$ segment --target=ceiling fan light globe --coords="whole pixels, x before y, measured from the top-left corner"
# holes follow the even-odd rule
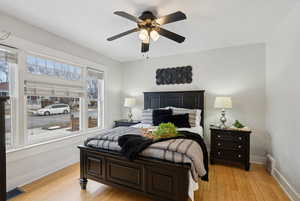
[[[142,43],[149,44],[150,42],[150,37],[149,37],[141,42],[144,42]]]
[[[142,29],[139,34],[139,36],[140,40],[144,41],[149,39],[148,31],[144,29]]]
[[[153,41],[157,41],[158,40],[160,36],[158,32],[156,30],[152,30],[150,33],[150,36]]]

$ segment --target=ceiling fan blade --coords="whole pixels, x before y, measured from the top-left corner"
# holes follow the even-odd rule
[[[185,37],[182,36],[175,33],[162,28],[161,27],[158,31],[158,32],[160,35],[172,40],[177,42],[180,43],[184,42],[185,38]]]
[[[132,33],[137,32],[141,29],[138,28],[134,28],[134,29],[129,30],[125,32],[118,34],[107,39],[108,41],[112,41],[119,38]]]
[[[184,20],[187,18],[185,14],[183,12],[179,11],[176,12],[162,17],[161,17],[157,19],[156,20],[157,23],[161,25],[162,25],[175,22],[177,21]]]
[[[125,18],[137,23],[139,23],[143,21],[139,19],[139,18],[127,13],[123,11],[115,11],[114,14]]]
[[[142,46],[141,51],[142,53],[150,51],[149,50],[149,43],[146,43],[142,42]]]

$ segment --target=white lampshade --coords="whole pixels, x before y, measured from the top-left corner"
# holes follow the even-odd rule
[[[224,109],[228,109],[232,108],[232,102],[231,97],[216,97],[214,105],[215,108]]]
[[[140,40],[144,41],[148,41],[149,39],[149,35],[147,30],[145,29],[141,29],[140,34],[139,32],[139,36]]]
[[[152,30],[150,33],[151,38],[153,41],[157,41],[159,39],[160,35],[159,34],[156,30]]]
[[[124,105],[124,107],[130,107],[130,108],[134,106],[135,106],[136,102],[136,99],[134,98],[125,98]]]

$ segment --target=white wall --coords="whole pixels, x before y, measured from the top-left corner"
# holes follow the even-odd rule
[[[18,20],[10,17],[0,12],[0,30],[12,31],[13,35],[8,41],[1,42],[18,48],[23,51],[34,52],[58,58],[80,64],[98,68],[105,72],[105,127],[108,128],[113,125],[113,120],[121,118],[121,84],[122,76],[120,63],[105,57],[87,48],[79,46],[65,39]],[[27,147],[26,149],[14,150],[8,152],[7,157],[7,171],[8,189],[25,184],[40,177],[79,161],[79,153],[76,146],[83,143],[83,140],[88,136],[77,136],[61,141],[56,141],[49,143],[36,146]]]
[[[300,109],[299,105],[300,95],[300,81],[299,77],[300,73],[300,58],[299,54],[300,50],[300,3],[293,10],[278,26],[275,32],[270,40],[267,44],[266,59],[267,63],[266,72],[266,86],[267,108],[266,115],[267,125],[267,129],[271,137],[271,152],[276,161],[276,173],[285,180],[283,185],[294,199],[295,200],[300,200],[300,144],[300,126],[299,121]]]
[[[233,102],[233,109],[228,112],[230,122],[237,119],[251,128],[253,131],[251,138],[251,148],[252,160],[263,162],[266,149],[265,108],[265,44],[255,44],[207,51],[196,53],[164,57],[125,63],[124,65],[123,88],[124,96],[130,96],[137,97],[138,106],[133,109],[134,117],[139,119],[141,115],[141,111],[143,107],[143,92],[148,91],[181,90],[195,90],[206,89],[205,106],[205,113],[206,135],[209,135],[208,128],[210,123],[218,121],[220,111],[213,109],[214,97],[221,95],[225,95],[232,96]],[[171,85],[159,86],[155,84],[155,75],[156,69],[161,68],[183,66],[190,65],[193,67],[193,80],[192,84]],[[126,117],[126,110],[123,110],[123,116]]]

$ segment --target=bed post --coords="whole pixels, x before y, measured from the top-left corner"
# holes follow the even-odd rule
[[[79,182],[80,180],[80,185],[82,190],[86,190],[87,182],[88,182],[85,170],[86,169],[85,166],[86,165],[85,162],[86,161],[85,158],[86,154],[85,153],[81,148],[80,151],[80,178]]]

